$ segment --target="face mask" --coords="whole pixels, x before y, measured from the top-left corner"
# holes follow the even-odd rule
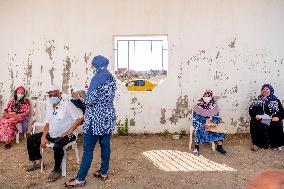
[[[17,94],[17,99],[19,100],[23,98],[25,96],[22,94]]]
[[[204,102],[209,103],[212,99],[212,97],[203,97]]]
[[[51,104],[58,104],[60,101],[61,100],[57,97],[50,97],[50,99],[49,99]]]

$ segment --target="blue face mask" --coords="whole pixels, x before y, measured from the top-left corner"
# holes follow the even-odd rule
[[[60,101],[59,97],[50,97],[50,99],[49,99],[51,104],[58,104]]]
[[[19,100],[23,98],[25,96],[22,94],[17,94],[17,99]]]

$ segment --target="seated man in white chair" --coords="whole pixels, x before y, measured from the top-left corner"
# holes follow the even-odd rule
[[[49,181],[55,181],[61,177],[61,165],[64,154],[64,150],[63,149],[65,145],[76,140],[76,137],[73,133],[82,122],[83,120],[83,113],[71,102],[67,100],[62,100],[60,91],[59,86],[51,85],[47,91],[49,96],[50,104],[47,105],[46,110],[46,117],[45,121],[46,125],[44,127],[43,132],[34,134],[30,136],[27,140],[27,147],[29,156],[29,160],[33,163],[27,167],[27,171],[33,171],[40,168],[41,158],[40,147],[45,148],[48,141],[54,143],[54,148],[53,146],[54,153],[55,165],[53,171],[49,175]]]

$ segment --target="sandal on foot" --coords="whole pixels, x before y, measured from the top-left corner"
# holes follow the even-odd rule
[[[100,178],[100,179],[104,181],[107,180],[108,176],[107,174],[103,175],[101,173],[98,169],[97,171],[96,171],[93,173],[94,177]]]
[[[86,181],[78,181],[78,180],[74,178],[70,180],[69,181],[68,183],[66,181],[65,183],[65,187],[69,188],[82,187],[86,185]],[[73,181],[76,183],[72,185],[68,184],[70,182],[74,182]]]

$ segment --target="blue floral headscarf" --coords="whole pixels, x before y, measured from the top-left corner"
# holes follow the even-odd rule
[[[270,112],[268,113],[273,114],[279,112],[279,108],[278,99],[274,94],[274,88],[269,84],[264,84],[261,89],[262,91],[265,88],[269,88],[270,90],[270,95],[266,97],[265,98],[262,94],[260,95],[255,99],[253,101],[251,104],[250,108],[257,106],[262,106],[267,105]]]
[[[107,69],[108,63],[109,65],[109,60],[103,56],[101,55],[97,55],[99,56],[95,56],[92,61],[92,66],[96,68],[96,75],[94,75],[91,81],[90,85],[88,89],[87,94],[88,95],[93,91],[99,86],[105,83],[107,80],[111,75],[111,74]]]

